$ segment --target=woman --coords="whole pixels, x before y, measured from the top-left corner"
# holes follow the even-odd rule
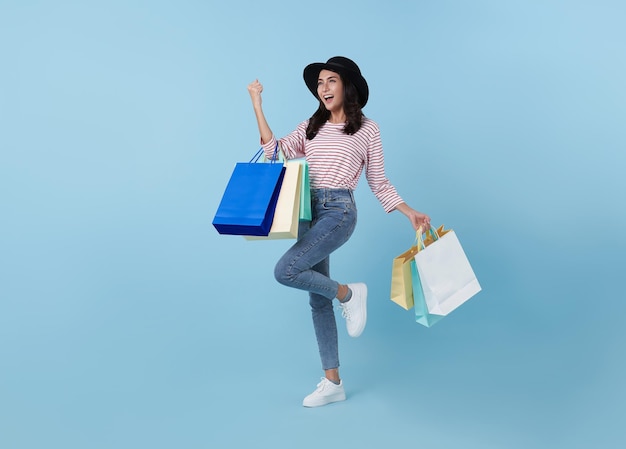
[[[275,277],[281,284],[309,292],[313,321],[323,369],[325,374],[315,391],[304,398],[303,406],[314,407],[346,399],[344,388],[339,373],[338,342],[333,300],[337,299],[345,317],[348,334],[357,338],[365,327],[367,316],[367,287],[364,283],[342,284],[329,276],[329,255],[348,240],[356,226],[357,212],[353,194],[363,169],[370,188],[381,203],[386,212],[399,211],[408,217],[414,229],[431,227],[428,216],[409,207],[385,177],[382,146],[378,125],[363,115],[362,108],[366,105],[369,94],[368,84],[355,63],[347,58],[338,56],[329,59],[326,63],[314,63],[307,66],[303,74],[306,85],[319,102],[319,107],[310,119],[303,122],[290,134],[278,140],[287,159],[305,157],[309,167],[312,202],[312,222],[301,224],[297,241],[284,255],[275,266]],[[262,85],[256,80],[248,86],[265,154],[270,158],[277,142],[266,120],[262,108]]]

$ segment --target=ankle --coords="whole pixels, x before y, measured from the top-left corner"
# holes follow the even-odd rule
[[[349,287],[347,285],[343,285],[339,284],[338,291],[336,297],[340,302],[343,302],[346,298],[350,291]]]
[[[329,370],[325,370],[325,378],[337,385],[339,385],[341,381],[337,369],[331,369]]]

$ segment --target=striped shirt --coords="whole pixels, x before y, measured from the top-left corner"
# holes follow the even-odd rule
[[[354,135],[348,135],[343,132],[344,124],[335,124],[327,122],[321,127],[313,140],[306,140],[306,131],[308,120],[300,123],[293,132],[278,141],[287,159],[305,157],[309,167],[310,188],[344,188],[355,190],[361,174],[364,169],[368,184],[386,212],[392,212],[403,200],[385,175],[383,151],[379,128],[375,122],[364,117],[361,128]],[[265,155],[270,159],[276,144],[276,138],[272,135],[272,139],[263,145]]]

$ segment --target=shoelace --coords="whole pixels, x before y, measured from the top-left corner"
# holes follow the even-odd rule
[[[323,377],[321,378],[321,382],[317,384],[317,391],[320,392],[324,390],[326,385],[326,379],[327,378]]]
[[[346,320],[350,320],[350,312],[348,306],[347,308],[347,304],[340,304],[340,306],[342,309],[342,317],[346,319]]]

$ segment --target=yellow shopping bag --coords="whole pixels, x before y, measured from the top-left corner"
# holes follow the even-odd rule
[[[407,251],[393,259],[392,270],[390,299],[397,304],[407,310],[411,309],[414,304],[412,285],[411,269],[410,262],[418,251],[418,246],[413,246]]]
[[[417,243],[421,236],[421,228],[417,232],[416,240],[413,246],[408,250],[395,258],[392,265],[391,288],[390,299],[397,304],[407,310],[411,309],[414,305],[412,272],[410,262],[420,250]],[[430,231],[422,241],[425,247],[431,244],[435,239]],[[440,237],[449,231],[444,229],[442,225],[436,232]]]

